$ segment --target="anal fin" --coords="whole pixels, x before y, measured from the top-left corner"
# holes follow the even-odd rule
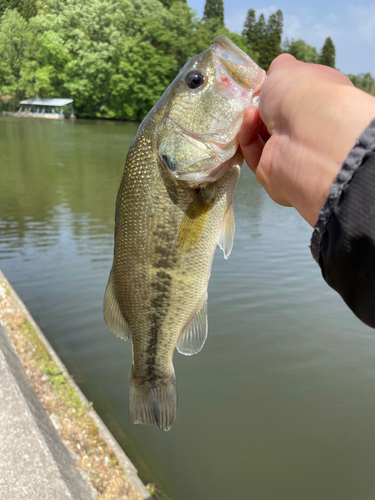
[[[112,268],[109,278],[105,293],[103,311],[104,319],[109,329],[119,337],[123,338],[124,340],[128,340],[131,335],[129,326],[120,309],[115,293],[114,272]]]
[[[233,204],[231,203],[227,210],[225,214],[221,225],[219,239],[218,244],[223,251],[225,259],[228,259],[231,253],[233,247],[235,231],[235,219],[234,215]]]
[[[201,351],[207,338],[208,330],[207,305],[207,297],[205,297],[203,305],[179,337],[176,347],[179,353],[189,356],[196,354]]]

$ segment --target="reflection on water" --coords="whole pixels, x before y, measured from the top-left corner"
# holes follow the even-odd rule
[[[137,126],[133,124],[97,121],[56,121],[7,117],[0,120],[0,266],[25,302],[75,379],[138,468],[144,480],[159,483],[174,500],[327,500],[372,499],[375,495],[373,460],[375,447],[374,418],[375,346],[373,330],[364,326],[348,311],[340,298],[325,285],[308,249],[311,229],[292,209],[278,207],[263,192],[245,167],[235,197],[237,234],[231,259],[225,262],[220,250],[215,257],[209,291],[209,337],[202,353],[188,358],[175,354],[175,364],[179,393],[178,419],[169,433],[133,425],[129,422],[127,402],[128,380],[131,361],[131,346],[107,331],[102,318],[102,300],[112,258],[114,204],[126,154]]]

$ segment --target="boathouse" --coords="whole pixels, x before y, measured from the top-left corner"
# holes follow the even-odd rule
[[[26,114],[30,116],[37,116],[49,118],[63,118],[67,116],[74,119],[73,99],[54,98],[50,99],[34,98],[20,101],[18,112],[20,114]]]

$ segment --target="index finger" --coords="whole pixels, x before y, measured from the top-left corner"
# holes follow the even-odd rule
[[[285,67],[289,67],[295,65],[301,64],[301,62],[299,61],[293,56],[289,54],[281,54],[273,60],[271,64],[267,73],[268,75],[274,71]]]

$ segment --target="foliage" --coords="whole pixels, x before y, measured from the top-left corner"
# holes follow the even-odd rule
[[[0,28],[0,81],[1,95],[16,95],[19,81],[27,47],[27,23],[17,10],[13,10],[7,9],[4,14]]]
[[[324,45],[323,46],[318,60],[319,64],[322,64],[330,67],[335,68],[335,47],[331,38],[329,36],[325,41]]]
[[[223,26],[224,24],[224,7],[223,0],[206,0],[204,10],[203,21],[206,21],[210,19],[214,19],[219,21]]]
[[[347,75],[355,86],[373,95],[375,95],[375,80],[369,72],[364,74],[362,73],[358,75],[353,75],[351,74]]]
[[[274,58],[278,56],[282,52],[281,45],[281,41],[283,26],[283,15],[280,9],[279,11],[269,16],[267,23],[263,14],[260,15],[258,21],[256,19],[256,15],[254,9],[250,9],[247,15],[242,35],[245,40],[247,45],[252,53],[254,59],[262,68],[267,69]]]
[[[134,120],[142,119],[188,59],[208,46],[212,39],[212,32],[197,19],[187,4],[176,0],[168,9],[156,0],[66,0],[62,2],[50,0],[28,23],[15,10],[6,12],[0,30],[0,54],[6,54],[1,58],[0,75],[0,95],[54,97],[52,96],[73,97],[76,110],[80,116],[112,117]]]
[[[109,89],[110,95],[108,105],[107,116],[114,116],[134,120],[143,118],[189,58],[207,48],[211,41],[211,37],[194,17],[189,7],[181,2],[175,2],[169,10],[164,9],[161,13],[157,0],[147,0],[149,8],[145,9],[143,19],[139,19],[133,29],[130,25],[123,26],[124,31],[133,35],[122,38],[113,55],[116,69],[111,76],[109,83]],[[140,12],[140,6],[147,2],[136,0],[131,5],[135,12]],[[153,12],[159,7],[159,16],[155,18]],[[192,31],[196,31],[196,36],[191,36]]]
[[[300,39],[298,40],[292,40],[290,44],[287,40],[284,46],[284,50],[295,57],[297,59],[304,62],[311,63],[317,63],[319,56],[318,52],[316,48],[307,44],[307,43]]]
[[[256,20],[256,13],[254,9],[249,9],[245,20],[244,27],[242,34],[242,36],[245,40],[248,46],[255,50],[257,43],[257,35],[255,30]]]
[[[268,21],[261,13],[258,18],[254,9],[248,11],[242,35],[232,33],[225,27],[223,0],[206,0],[203,20],[198,18],[184,0],[65,0],[30,0],[0,0],[0,79],[0,106],[13,109],[21,98],[40,97],[69,97],[73,99],[77,116],[116,118],[128,120],[141,120],[155,103],[189,58],[207,48],[216,36],[224,34],[245,51],[264,69],[284,50],[303,61],[318,62],[335,67],[335,49],[331,39],[327,38],[320,54],[302,40],[281,43],[284,16],[280,10],[269,16]],[[358,86],[372,93],[374,88],[371,74],[355,76]]]
[[[264,42],[263,48],[263,52],[259,58],[259,62],[262,67],[267,70],[274,58],[281,54],[281,42],[283,26],[283,15],[281,10],[279,10],[275,13],[270,15],[267,23],[266,30],[266,36]]]
[[[23,18],[27,20],[36,15],[37,13],[37,5],[35,0],[0,0],[0,19],[6,10],[9,9],[13,10],[16,9],[20,13]]]
[[[169,8],[177,1],[181,1],[185,3],[187,3],[186,0],[160,0],[163,5],[168,8]]]

